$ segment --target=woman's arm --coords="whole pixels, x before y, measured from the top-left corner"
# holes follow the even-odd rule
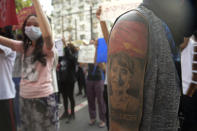
[[[107,44],[108,44],[109,36],[109,34],[106,23],[105,21],[100,21],[101,28],[103,33],[104,39],[105,39]]]
[[[62,39],[62,41],[65,48],[67,45],[64,35]]]
[[[51,28],[48,20],[46,16],[41,7],[39,0],[32,0],[34,7],[36,11],[36,13],[38,20],[40,28],[42,33],[42,37],[43,37],[45,44],[46,42],[46,47],[51,50],[53,46],[53,41]]]
[[[11,39],[1,36],[0,37],[0,44],[10,48],[15,51],[22,53],[23,53],[23,42],[21,41]]]
[[[106,22],[101,20],[100,18],[101,12],[102,11],[101,8],[100,6],[96,13],[97,18],[100,22],[101,29],[105,40],[108,44],[109,36],[109,32],[107,28]]]

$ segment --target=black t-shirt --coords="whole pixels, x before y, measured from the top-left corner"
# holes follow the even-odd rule
[[[102,80],[102,71],[99,67],[99,66],[95,64],[96,65],[92,64],[88,64],[88,73],[87,80],[95,81]]]
[[[60,63],[59,72],[59,78],[60,76],[59,80],[61,81],[68,82],[75,82],[76,80],[76,68],[77,60],[76,55],[68,50],[69,53],[64,53],[67,54],[62,57],[59,57],[59,65]],[[66,48],[65,50],[67,50]]]

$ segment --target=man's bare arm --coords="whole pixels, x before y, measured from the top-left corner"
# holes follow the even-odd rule
[[[120,17],[116,23],[111,33],[109,40],[108,68],[108,78],[110,106],[110,131],[139,131],[139,126],[141,121],[143,105],[143,95],[144,79],[146,63],[147,59],[148,37],[148,28],[142,17],[135,12],[130,12]]]

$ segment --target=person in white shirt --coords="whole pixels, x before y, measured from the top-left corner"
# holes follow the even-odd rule
[[[2,45],[0,45],[0,130],[5,131],[15,131],[16,129],[15,119],[14,106],[15,93],[16,93],[14,84],[12,80],[12,72],[15,60],[16,54],[16,52],[9,48]],[[2,35],[6,37],[10,37],[8,35],[11,33],[9,29],[8,28],[10,27],[6,27],[2,29],[0,29],[0,35]]]
[[[195,43],[196,43],[193,38],[190,38],[190,40],[188,42],[186,47],[185,47],[181,53],[181,59],[182,75],[182,82],[183,90],[183,94],[186,95],[189,88],[190,84],[192,81],[192,71],[193,55],[193,51]]]
[[[196,126],[197,120],[197,73],[196,75],[197,71],[197,33],[196,31],[190,39],[186,47],[184,49],[181,54],[181,59],[182,73],[182,77],[183,95],[183,108],[184,120],[183,124],[182,131],[196,131],[197,129],[197,124]]]

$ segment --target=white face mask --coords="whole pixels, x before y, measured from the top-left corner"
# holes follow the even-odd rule
[[[34,41],[38,39],[42,34],[42,33],[39,27],[31,26],[26,26],[25,29],[25,33],[28,37],[30,40]]]

